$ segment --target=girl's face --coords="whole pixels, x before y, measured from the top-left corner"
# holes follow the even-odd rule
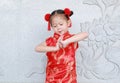
[[[59,15],[54,15],[51,19],[51,27],[53,28],[54,32],[60,34],[61,35],[68,31],[68,29],[70,25],[71,21],[70,20],[66,20],[68,19],[63,15],[61,15],[57,14]]]

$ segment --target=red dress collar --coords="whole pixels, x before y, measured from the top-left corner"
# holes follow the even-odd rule
[[[66,36],[70,35],[68,30],[67,32],[63,34],[63,40],[66,39]],[[53,37],[57,39],[58,40],[61,35],[57,33],[56,34],[55,32]]]

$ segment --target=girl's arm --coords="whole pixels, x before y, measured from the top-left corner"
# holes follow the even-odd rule
[[[60,41],[60,42],[62,45],[62,47],[65,47],[69,44],[73,42],[77,42],[85,39],[88,37],[88,33],[84,32],[79,32],[81,33],[78,33],[71,37],[63,41]]]
[[[36,45],[35,51],[38,52],[53,52],[59,50],[59,48],[58,43],[55,47],[53,46],[48,46],[47,47],[46,42],[44,42],[42,43],[37,46]]]

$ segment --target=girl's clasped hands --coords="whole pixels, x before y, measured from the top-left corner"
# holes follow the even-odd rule
[[[61,48],[65,48],[68,44],[65,39],[64,41],[63,39],[63,35],[61,35],[58,40],[56,44],[56,49],[59,50]]]

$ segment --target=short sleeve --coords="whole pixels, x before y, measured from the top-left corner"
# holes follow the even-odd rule
[[[74,42],[74,48],[75,50],[79,47],[78,42]]]

